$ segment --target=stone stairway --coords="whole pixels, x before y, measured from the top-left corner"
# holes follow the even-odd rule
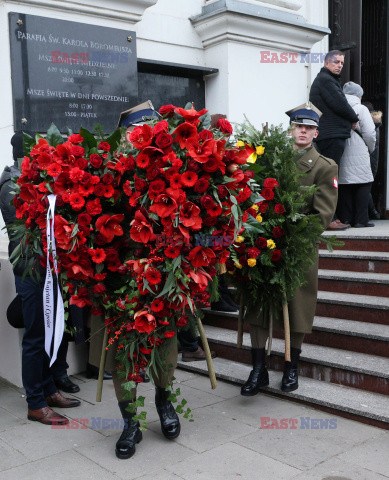
[[[284,342],[282,331],[275,331],[271,355],[268,361],[270,372],[270,386],[262,390],[267,393],[311,405],[326,411],[380,427],[389,429],[389,235],[389,222],[380,221],[375,229],[350,229],[337,236],[345,245],[331,252],[319,250],[319,289],[317,309],[312,334],[306,336],[299,366],[299,389],[290,393],[283,393],[279,388],[283,363]],[[250,340],[246,324],[242,350],[236,347],[238,314],[218,312],[206,308],[204,322],[210,346],[219,356],[213,361],[218,378],[239,384],[245,383],[251,369]],[[205,362],[182,362],[178,363],[181,368],[207,374]]]

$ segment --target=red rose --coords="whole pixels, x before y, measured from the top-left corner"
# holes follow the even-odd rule
[[[228,120],[221,118],[217,121],[216,127],[223,133],[229,135],[232,134],[233,130],[232,126]]]
[[[85,140],[84,139],[80,134],[73,134],[68,137],[68,141],[75,144],[80,143],[81,143]]]
[[[104,151],[105,152],[109,152],[111,148],[111,146],[106,142],[103,141],[99,143],[98,148],[99,149]]]
[[[201,140],[205,140],[213,138],[213,133],[209,130],[206,129],[199,132],[199,137]]]
[[[173,142],[173,138],[170,134],[162,132],[163,133],[158,134],[155,140],[156,145],[160,148],[163,149],[165,149],[171,146]]]
[[[265,213],[267,209],[268,205],[268,203],[266,202],[261,202],[257,204],[259,207],[260,214],[261,213]]]
[[[226,186],[224,185],[218,185],[217,188],[217,192],[220,199],[223,199],[229,195],[229,192]]]
[[[284,208],[282,204],[279,203],[274,206],[274,212],[278,214],[283,214],[285,212]]]
[[[260,252],[261,251],[254,247],[247,249],[247,254],[248,258],[257,258],[259,256]]]
[[[183,316],[179,318],[176,322],[176,326],[178,327],[182,327],[186,325],[187,325],[188,319],[188,317],[187,316]]]
[[[207,161],[203,166],[204,171],[211,173],[213,173],[217,171],[219,169],[220,165],[219,161],[214,157],[210,157]]]
[[[255,242],[255,245],[260,249],[268,248],[267,247],[267,242],[266,238],[262,237],[258,237]]]
[[[207,178],[203,177],[202,177],[198,179],[194,186],[194,189],[196,193],[203,193],[207,191],[209,187],[209,182]]]
[[[91,154],[89,159],[90,163],[94,168],[98,168],[102,165],[103,161],[101,157],[97,154]]]
[[[280,250],[276,249],[272,251],[271,261],[276,262],[280,260],[282,255]]]
[[[272,200],[274,197],[274,191],[270,188],[265,188],[261,191],[260,195],[266,200]]]
[[[274,189],[272,188],[278,187],[279,184],[278,183],[276,179],[272,178],[266,178],[263,184],[264,187]]]
[[[73,145],[71,149],[71,154],[75,156],[80,157],[84,155],[85,151],[83,147],[77,145]]]
[[[279,238],[283,236],[284,235],[284,231],[282,227],[278,226],[276,227],[274,227],[272,231],[274,238]]]
[[[103,175],[102,180],[103,183],[108,185],[112,183],[114,179],[112,175],[109,173],[107,173]]]
[[[101,197],[105,195],[105,187],[102,183],[98,183],[94,188],[94,194],[99,197]]]
[[[204,195],[200,198],[200,202],[203,208],[208,209],[214,204],[214,202],[213,198],[209,195]]]
[[[160,107],[159,111],[160,115],[170,117],[174,115],[175,106],[171,104],[167,105],[165,105]]]
[[[134,328],[139,331],[138,332],[142,333],[144,332],[150,334],[156,327],[156,322],[155,317],[146,310],[142,310],[135,313],[134,317],[135,321]]]

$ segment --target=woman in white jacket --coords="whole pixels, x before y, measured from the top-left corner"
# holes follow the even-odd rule
[[[357,228],[366,227],[372,227],[375,225],[369,222],[368,209],[369,196],[373,179],[370,162],[370,153],[374,150],[376,141],[376,135],[374,123],[367,107],[361,104],[361,99],[363,95],[363,90],[361,86],[353,82],[348,82],[343,86],[343,90],[350,105],[358,115],[359,121],[357,128],[351,131],[351,136],[346,142],[346,146],[342,157],[339,164],[339,195],[337,212],[342,223],[348,223]]]

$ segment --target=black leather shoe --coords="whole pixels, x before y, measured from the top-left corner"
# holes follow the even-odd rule
[[[269,377],[265,362],[266,353],[265,348],[257,349],[252,348],[251,352],[252,356],[253,369],[250,373],[249,377],[245,384],[241,388],[241,396],[253,396],[257,394],[261,388],[269,385]]]
[[[371,222],[367,222],[369,223],[363,224],[358,223],[354,225],[354,228],[359,228],[374,227],[375,225],[375,224]]]
[[[133,456],[135,452],[135,447],[142,439],[142,433],[139,428],[139,422],[136,422],[132,419],[135,413],[131,413],[126,410],[130,402],[126,401],[122,401],[118,403],[125,425],[122,433],[118,441],[117,440],[115,451],[117,458],[122,459],[127,459]]]
[[[369,209],[369,219],[372,220],[378,220],[380,219],[380,215],[378,211],[374,209],[375,210],[370,211]]]
[[[92,365],[88,363],[86,367],[86,377],[89,379],[98,379],[99,369],[93,365]],[[112,375],[110,372],[104,371],[103,381],[104,380],[110,380],[112,379]]]
[[[54,379],[55,384],[58,389],[64,391],[62,392],[71,393],[76,393],[80,391],[80,387],[71,381],[67,375],[66,377],[59,379]]]
[[[301,352],[301,350],[293,347],[291,349],[291,362],[285,362],[283,376],[281,386],[281,390],[285,392],[290,392],[298,389],[298,363]]]
[[[172,404],[168,399],[170,392],[160,387],[156,387],[155,402],[157,411],[160,418],[162,432],[167,439],[174,439],[178,437],[180,433],[180,424],[179,419]]]

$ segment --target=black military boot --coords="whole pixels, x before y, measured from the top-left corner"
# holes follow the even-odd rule
[[[124,429],[119,439],[116,444],[116,448],[115,450],[116,456],[120,459],[127,459],[134,455],[135,451],[135,445],[142,440],[142,433],[139,428],[139,422],[135,422],[133,419],[136,413],[129,412],[125,409],[128,407],[129,403],[128,401],[122,401],[118,403],[119,407],[125,424]]]
[[[301,352],[301,350],[293,347],[291,349],[291,362],[285,362],[283,376],[281,386],[281,390],[285,392],[290,392],[298,389],[298,363]]]
[[[265,348],[253,348],[251,351],[252,357],[253,369],[250,373],[249,377],[247,381],[241,388],[241,396],[254,396],[259,392],[260,388],[269,385],[269,377],[265,362],[266,353],[265,352]]]
[[[180,433],[180,424],[179,419],[171,402],[168,398],[170,396],[170,392],[160,387],[156,387],[155,402],[157,411],[160,418],[162,432],[167,439],[174,439],[178,437]]]

